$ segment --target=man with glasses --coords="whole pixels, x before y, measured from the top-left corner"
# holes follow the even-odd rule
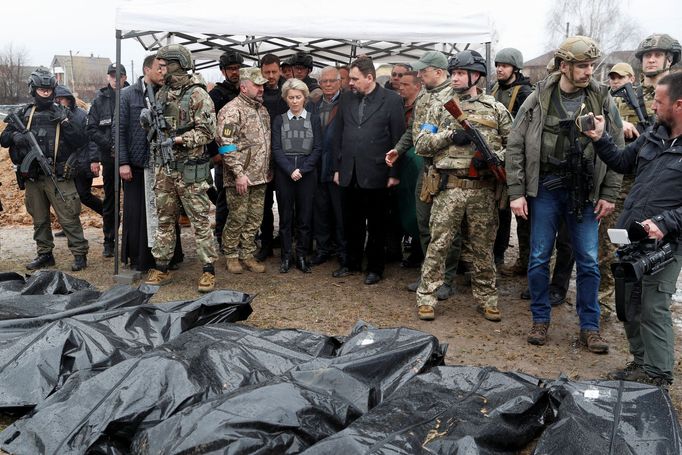
[[[316,253],[311,262],[315,266],[327,261],[333,254],[337,254],[339,263],[345,263],[345,253],[346,243],[343,228],[343,221],[341,211],[341,203],[339,187],[333,182],[334,166],[333,139],[336,132],[338,123],[336,119],[338,113],[341,82],[339,71],[336,67],[324,67],[321,72],[319,81],[323,95],[319,101],[315,103],[311,112],[320,116],[322,131],[322,152],[318,167],[319,180],[314,200],[313,223],[313,237],[316,243]]]

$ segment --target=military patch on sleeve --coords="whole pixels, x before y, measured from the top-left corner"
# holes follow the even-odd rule
[[[232,123],[227,123],[223,126],[222,135],[224,137],[231,137],[234,133],[236,130],[236,125]]]

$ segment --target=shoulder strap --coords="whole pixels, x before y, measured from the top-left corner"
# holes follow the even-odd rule
[[[517,85],[513,87],[510,101],[507,107],[507,110],[511,113],[513,108],[515,104],[516,99],[521,87],[520,85]]]

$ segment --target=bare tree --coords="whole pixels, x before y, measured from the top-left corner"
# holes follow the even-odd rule
[[[27,67],[28,52],[25,47],[17,46],[10,42],[0,54],[0,104],[16,104],[28,100],[27,78],[31,68]]]
[[[582,35],[591,37],[598,42],[604,53],[636,47],[642,36],[641,26],[631,17],[627,13],[629,2],[621,0],[555,0],[547,16],[546,29],[548,33],[547,50],[554,49],[566,38],[568,25],[568,35]]]

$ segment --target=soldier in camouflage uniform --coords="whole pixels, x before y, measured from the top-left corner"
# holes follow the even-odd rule
[[[441,69],[446,56],[440,54],[441,66],[424,62],[425,56],[415,65],[425,85],[434,87],[423,96],[415,109],[413,132],[416,153],[421,156],[430,157],[444,185],[438,185],[442,189],[434,196],[430,222],[431,239],[422,268],[421,282],[416,294],[419,319],[431,320],[435,317],[434,308],[437,302],[436,291],[443,281],[443,273],[446,256],[465,215],[468,221],[468,239],[472,251],[476,251],[473,260],[472,292],[479,309],[487,320],[498,321],[502,318],[497,303],[495,268],[492,251],[497,225],[496,181],[483,161],[473,158],[476,151],[469,137],[458,123],[442,106],[453,98],[459,98],[462,111],[485,138],[490,148],[503,160],[506,140],[512,121],[510,113],[491,96],[479,94],[476,83],[487,74],[485,60],[476,51],[463,51],[451,59],[447,66],[452,76],[451,84],[447,83],[447,73]],[[472,163],[480,176],[474,179],[468,175]]]
[[[209,292],[215,288],[215,272],[213,264],[217,258],[209,216],[209,199],[206,192],[209,188],[210,166],[205,146],[212,141],[215,135],[215,115],[213,103],[206,90],[206,85],[200,74],[187,74],[193,67],[191,53],[182,45],[172,44],[160,48],[155,57],[167,66],[165,84],[158,94],[157,100],[163,107],[163,114],[171,129],[168,133],[172,141],[173,161],[163,164],[158,150],[152,150],[156,158],[155,187],[158,221],[152,253],[156,262],[156,268],[150,270],[146,283],[154,285],[167,284],[171,279],[168,264],[173,256],[176,240],[175,222],[182,206],[190,220],[195,232],[197,255],[203,266],[203,272],[198,283],[198,292]]]
[[[240,73],[240,95],[224,106],[219,112],[216,138],[224,165],[224,184],[230,214],[223,232],[222,240],[227,262],[227,270],[236,274],[243,272],[242,264],[249,270],[259,273],[265,272],[265,266],[253,257],[256,250],[254,239],[262,221],[266,184],[272,177],[271,148],[271,124],[269,114],[263,104],[264,85],[268,80],[263,77],[259,68],[241,68]]]

